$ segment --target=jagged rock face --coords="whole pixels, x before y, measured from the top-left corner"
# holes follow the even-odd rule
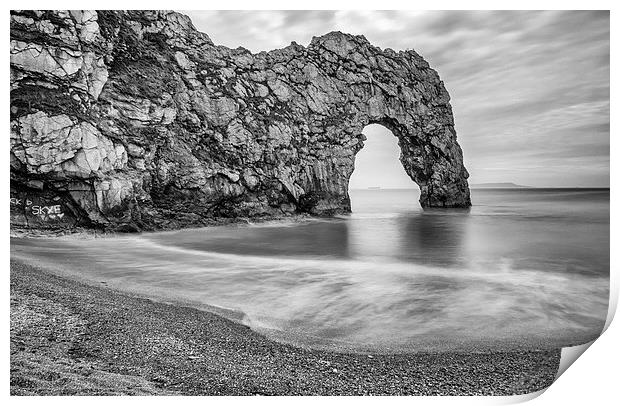
[[[307,48],[294,43],[283,49],[253,54],[243,48],[233,49],[214,45],[208,36],[195,30],[188,17],[177,13],[157,11],[114,12],[11,11],[11,211],[13,224],[66,227],[74,225],[152,229],[204,224],[213,218],[275,216],[297,213],[328,215],[350,211],[348,180],[353,171],[356,154],[363,146],[362,128],[371,123],[383,124],[398,137],[404,169],[420,187],[423,207],[469,207],[470,201],[467,177],[456,135],[448,94],[435,71],[416,52],[374,48],[364,37],[333,32],[313,39]]]

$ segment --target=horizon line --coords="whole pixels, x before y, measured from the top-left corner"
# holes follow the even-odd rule
[[[470,186],[470,189],[610,189],[610,186],[531,186],[509,187],[482,187]],[[373,186],[369,187],[359,187],[349,188],[349,190],[419,190],[419,188],[405,187],[388,187]]]

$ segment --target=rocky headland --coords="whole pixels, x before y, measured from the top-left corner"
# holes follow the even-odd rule
[[[11,86],[11,218],[13,228],[68,229],[79,227],[133,231],[205,225],[222,218],[270,218],[297,214],[328,215],[349,212],[348,181],[354,167],[355,155],[364,145],[363,127],[374,122],[389,128],[399,140],[402,163],[408,175],[420,186],[422,207],[469,207],[468,175],[456,137],[449,95],[438,75],[414,50],[398,51],[374,47],[363,37],[334,32],[313,39],[307,47],[294,43],[283,49],[254,54],[243,48],[231,49],[213,44],[208,36],[196,30],[186,15],[162,11],[11,11],[10,52]]]

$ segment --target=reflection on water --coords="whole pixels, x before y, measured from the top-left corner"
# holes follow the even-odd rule
[[[557,190],[473,191],[475,206],[468,210],[421,210],[417,204],[418,192],[411,190],[372,190],[351,192],[354,214],[340,218],[299,223],[210,228],[87,240],[11,240],[11,256],[28,261],[45,263],[92,281],[106,281],[110,286],[159,298],[183,300],[197,306],[213,305],[242,312],[246,324],[277,339],[318,346],[336,342],[343,347],[361,350],[371,348],[393,351],[570,345],[589,340],[599,333],[606,317],[609,274],[609,191]]]

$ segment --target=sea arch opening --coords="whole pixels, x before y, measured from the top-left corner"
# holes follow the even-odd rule
[[[385,211],[391,208],[398,211],[402,210],[421,209],[418,203],[420,195],[420,188],[407,173],[400,160],[401,150],[399,139],[392,130],[381,124],[373,123],[365,126],[362,132],[365,136],[364,146],[355,156],[354,169],[349,179],[348,190],[351,203],[351,209],[353,213]]]

